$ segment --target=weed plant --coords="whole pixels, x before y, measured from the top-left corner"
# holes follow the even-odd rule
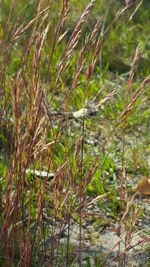
[[[133,246],[148,242],[150,238],[146,236],[140,239],[135,245],[131,244],[132,236],[135,231],[134,226],[139,215],[138,211],[134,205],[134,196],[129,195],[127,189],[127,172],[136,175],[148,175],[148,169],[147,156],[149,152],[149,138],[148,134],[150,109],[148,104],[150,95],[149,84],[150,80],[149,55],[149,9],[144,9],[148,2],[127,5],[119,0],[117,4],[112,1],[83,1],[78,2],[69,0],[55,1],[16,1],[2,1],[0,5],[1,10],[0,41],[1,46],[0,63],[0,201],[0,266],[82,266],[82,225],[85,218],[85,209],[88,205],[87,199],[90,195],[90,201],[98,202],[100,208],[99,225],[103,225],[104,217],[107,222],[111,219],[118,225],[117,233],[119,237],[118,242],[113,245],[119,247],[120,251],[117,257],[118,266],[122,266],[124,257]],[[72,220],[77,221],[79,226],[79,237],[78,252],[74,252],[74,248],[70,241],[70,225]],[[111,266],[107,258],[95,256],[95,266]],[[66,245],[60,242],[65,230],[67,232]],[[125,247],[121,251],[120,242],[125,239]],[[126,257],[126,266],[128,266],[128,257]],[[91,261],[87,258],[87,267]]]

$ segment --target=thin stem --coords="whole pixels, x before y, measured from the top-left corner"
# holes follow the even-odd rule
[[[84,148],[84,135],[85,125],[85,121],[83,117],[82,119],[82,136],[81,153],[81,178],[80,191],[79,200],[80,204],[79,219],[79,267],[83,266],[82,265],[82,226],[83,210],[83,183],[82,185],[83,181],[83,164]]]
[[[69,263],[70,251],[69,252],[70,244],[70,217],[68,220],[68,227],[67,231],[68,229],[67,236],[67,249],[66,262],[66,267],[69,267]]]

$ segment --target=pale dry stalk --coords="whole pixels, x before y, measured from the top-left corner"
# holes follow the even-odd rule
[[[68,66],[72,56],[72,54],[78,43],[80,37],[81,31],[83,24],[86,20],[86,19],[94,4],[96,0],[91,0],[89,4],[87,5],[78,22],[73,32],[65,49],[65,50],[62,55],[57,67],[58,71],[56,78],[55,84],[54,86],[55,90],[59,81],[59,77],[61,76],[62,72],[64,72]]]

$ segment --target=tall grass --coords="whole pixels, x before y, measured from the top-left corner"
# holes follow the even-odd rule
[[[97,172],[102,166],[102,159],[109,149],[113,137],[120,126],[127,127],[128,119],[138,100],[146,89],[150,81],[150,76],[145,77],[135,85],[134,80],[134,68],[139,55],[139,47],[137,48],[130,71],[127,89],[124,98],[124,107],[113,122],[106,136],[101,139],[95,150],[88,144],[90,140],[89,135],[94,120],[100,122],[99,111],[108,103],[113,106],[113,102],[118,96],[117,90],[105,90],[105,82],[102,94],[98,87],[92,95],[90,84],[95,73],[101,52],[111,30],[119,26],[122,22],[122,18],[133,11],[129,6],[122,7],[115,15],[112,21],[102,31],[104,21],[103,17],[98,18],[90,32],[85,36],[82,30],[96,1],[91,0],[82,13],[72,32],[69,37],[65,26],[68,20],[71,1],[63,0],[56,5],[55,1],[35,1],[31,8],[31,15],[27,11],[28,5],[22,9],[23,1],[18,11],[18,1],[13,1],[12,6],[8,8],[7,3],[3,2],[2,6],[4,11],[0,33],[1,49],[1,61],[0,84],[1,104],[0,119],[2,140],[1,145],[2,172],[0,192],[1,227],[0,236],[1,251],[0,258],[1,266],[71,266],[72,257],[69,237],[70,233],[70,223],[72,218],[78,218],[79,224],[79,249],[76,255],[77,263],[82,267],[82,225],[84,217],[84,207],[87,206],[86,189]],[[122,225],[129,213],[134,199],[127,196],[125,200],[123,212],[120,216],[119,223],[119,238],[117,246],[122,240]],[[122,263],[122,256],[131,248],[130,239],[132,229],[127,229],[125,250],[121,251],[118,259],[120,267]],[[123,163],[120,179],[121,190],[120,203],[126,194],[125,181],[126,177],[123,171],[125,167]],[[62,254],[60,240],[67,226],[67,244]],[[58,18],[57,24],[53,16],[54,12],[57,12]],[[138,242],[143,243],[150,239],[144,238]],[[98,199],[107,198],[107,189],[105,194]],[[132,222],[136,221],[137,215],[136,210]]]

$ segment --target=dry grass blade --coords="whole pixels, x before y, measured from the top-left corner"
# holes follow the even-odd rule
[[[85,40],[85,43],[79,54],[76,65],[76,69],[74,77],[72,84],[72,88],[76,87],[79,76],[83,68],[86,58],[86,57],[88,54],[90,50],[93,46],[95,44],[97,35],[102,22],[102,18],[100,18],[96,23],[94,28],[92,32],[91,31],[91,35],[90,33]]]
[[[45,12],[49,11],[50,7],[50,6],[45,9],[39,12],[39,14],[36,14],[38,15],[34,18],[25,26],[22,25],[18,27],[14,34],[12,36],[10,42],[14,42],[15,41],[19,38],[20,38],[21,35],[27,30],[34,25],[35,22],[41,17],[42,17],[42,16]]]
[[[51,51],[48,62],[48,65],[46,73],[46,82],[49,76],[49,72],[51,64],[55,49],[57,45],[60,41],[60,32],[64,25],[67,18],[67,16],[69,12],[69,10],[70,0],[63,0],[62,4],[61,13],[59,17],[59,19],[56,30]]]
[[[150,237],[146,237],[142,239],[141,239],[133,244],[128,245],[125,250],[121,252],[118,256],[112,259],[109,263],[109,264],[113,261],[117,259],[118,257],[122,256],[127,253],[127,252],[133,248],[145,243],[148,243],[150,241]]]
[[[60,27],[62,28],[64,25],[67,18],[67,16],[69,12],[69,8],[70,0],[63,0],[62,8],[60,18]]]
[[[106,197],[108,196],[108,193],[105,194],[101,195],[100,195],[95,198],[91,201],[87,203],[88,202],[85,202],[84,207],[87,207],[91,205],[92,204],[94,204]]]
[[[132,111],[133,108],[135,103],[140,95],[141,93],[142,95],[143,90],[147,85],[148,84],[150,83],[150,75],[148,75],[143,81],[133,94],[129,103],[125,109],[121,114],[119,118],[118,123],[119,124],[124,121],[128,113]]]
[[[139,9],[143,2],[143,0],[139,2],[139,3],[131,15],[129,19],[129,21],[131,21]]]
[[[128,87],[126,93],[126,105],[128,104],[129,100],[129,98],[133,82],[134,76],[134,69],[137,62],[139,58],[140,52],[140,46],[138,45],[135,52],[134,58],[132,63],[130,72],[128,82]]]
[[[103,34],[103,35],[99,37],[96,43],[95,47],[95,51],[93,57],[92,63],[89,66],[87,72],[87,77],[89,80],[95,68],[98,58],[98,56],[102,47],[102,46],[104,39],[107,35],[110,30],[113,26],[114,25],[115,25],[124,14],[128,8],[128,5],[127,7],[120,9],[117,13],[114,19],[106,29]]]
[[[68,46],[66,49],[64,54],[59,64],[60,66],[62,62],[63,61],[68,59],[68,55],[70,55],[72,51],[75,47],[79,39],[81,28],[84,22],[85,22],[88,15],[96,0],[91,0],[90,2],[85,9],[80,18],[71,36],[69,41]]]
[[[71,36],[67,46],[58,64],[57,69],[58,67],[58,72],[55,84],[55,89],[57,86],[57,85],[59,78],[61,74],[67,67],[70,61],[72,54],[73,51],[76,47],[78,43],[81,31],[82,26],[84,22],[85,22],[88,15],[96,0],[91,0],[90,2],[85,9],[80,18]]]

